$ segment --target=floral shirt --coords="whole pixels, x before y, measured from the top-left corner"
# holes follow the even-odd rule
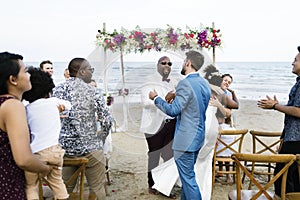
[[[60,84],[53,89],[53,96],[61,99],[71,101],[72,107],[69,112],[69,116],[61,119],[62,125],[59,141],[62,146],[66,151],[66,155],[71,156],[81,156],[101,148],[101,140],[104,141],[110,130],[112,123],[112,118],[106,105],[106,102],[103,96],[92,86],[84,82],[81,78],[71,77],[68,80]],[[102,131],[100,135],[97,134],[96,114],[101,124]]]
[[[298,117],[293,116],[285,114],[284,125],[284,129],[283,134],[284,138],[284,142],[289,141],[300,141],[300,118]],[[291,106],[300,107],[300,76],[297,77],[297,81],[296,83],[292,88],[289,95],[289,99],[287,105],[287,106]]]

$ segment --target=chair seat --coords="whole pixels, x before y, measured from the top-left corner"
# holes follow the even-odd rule
[[[286,200],[299,200],[300,198],[300,193],[298,192],[290,192],[292,193],[287,193],[286,196]]]
[[[83,157],[78,157],[74,158],[68,157],[64,157],[64,160],[63,165],[66,166],[80,166],[80,165],[88,163],[89,160],[87,158]]]
[[[258,192],[260,191],[258,190],[241,190],[241,199],[244,200],[249,200]],[[229,200],[236,200],[237,198],[237,190],[233,190],[229,192],[228,195]],[[261,195],[256,199],[259,200],[267,200],[268,198],[263,194]],[[275,193],[273,192],[267,191],[267,192],[272,198],[273,200],[275,197]]]

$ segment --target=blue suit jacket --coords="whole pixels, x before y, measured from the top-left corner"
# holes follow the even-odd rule
[[[211,91],[209,85],[205,79],[201,77],[199,73],[191,73],[184,79],[179,82],[176,88],[176,96],[172,104],[169,104],[164,100],[160,97],[155,98],[155,105],[165,113],[170,116],[174,117],[178,116],[177,119],[176,128],[173,145],[173,150],[182,151],[188,151],[190,152],[197,151],[203,146],[205,135],[205,122],[206,118],[205,114],[209,102]]]

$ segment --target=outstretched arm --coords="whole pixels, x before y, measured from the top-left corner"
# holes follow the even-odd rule
[[[291,106],[279,104],[279,103],[275,95],[274,94],[274,99],[273,99],[268,96],[266,96],[266,99],[259,100],[257,103],[258,107],[265,109],[274,109],[278,111],[292,116],[299,117],[300,117],[300,108],[295,106]]]

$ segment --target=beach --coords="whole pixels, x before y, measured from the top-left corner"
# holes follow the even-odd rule
[[[169,199],[161,195],[154,195],[148,194],[147,177],[147,144],[145,139],[143,133],[139,132],[139,126],[142,106],[139,102],[122,104],[122,99],[116,99],[116,103],[112,104],[111,111],[117,125],[117,132],[112,131],[112,141],[113,149],[109,159],[110,177],[112,184],[108,186],[108,195],[107,199],[111,200],[136,199],[140,200]],[[234,115],[236,120],[236,128],[241,129],[271,131],[282,131],[284,115],[278,111],[272,110],[264,110],[257,107],[256,100],[240,100],[240,105],[239,109],[234,111]],[[218,182],[216,182],[212,198],[214,200],[227,199],[227,195],[230,190],[235,188],[235,184],[229,185]],[[247,152],[250,153],[252,150],[252,146],[250,134],[246,134],[243,145],[243,152]],[[180,188],[176,185],[172,191],[177,195],[177,199],[180,199]],[[124,127],[124,116],[128,118],[126,131],[121,131],[122,127]],[[124,115],[123,110],[127,108],[128,112]]]

